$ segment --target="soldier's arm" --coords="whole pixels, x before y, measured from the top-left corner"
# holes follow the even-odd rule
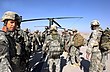
[[[0,58],[5,57],[8,55],[8,48],[9,44],[8,46],[8,41],[4,33],[0,32]]]
[[[47,36],[45,40],[43,45],[42,50],[44,52],[48,50],[48,48],[50,41],[50,36]]]
[[[92,51],[92,46],[90,40],[92,36],[92,32],[87,43],[86,56],[87,59],[91,58],[90,57],[90,55]]]
[[[59,34],[59,41],[61,45],[61,49],[62,48],[64,47],[64,43],[62,38]]]
[[[86,51],[86,58],[89,59],[90,59],[91,51],[92,48],[90,48],[88,47]]]

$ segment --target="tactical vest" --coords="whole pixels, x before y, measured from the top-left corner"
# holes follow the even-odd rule
[[[25,36],[23,31],[20,29],[18,31],[17,29],[14,33],[16,34],[14,34],[14,38],[16,45],[16,54],[20,56],[24,54],[25,54],[25,47],[24,38],[27,38],[23,36]]]
[[[53,59],[58,58],[59,58],[61,54],[61,47],[59,39],[60,37],[58,35],[55,37],[54,38],[51,34],[50,38],[51,36],[50,40],[51,38],[49,45],[49,57],[51,58],[55,58]]]
[[[6,34],[7,40],[8,38],[9,45],[9,49],[10,59],[11,59],[16,56],[16,50],[15,46],[16,46],[14,38],[9,35]]]

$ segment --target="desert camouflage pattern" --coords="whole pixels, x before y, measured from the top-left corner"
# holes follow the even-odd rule
[[[92,30],[94,31],[92,32],[88,41],[88,48],[86,52],[91,54],[90,65],[89,72],[102,72],[103,70],[103,66],[101,62],[102,56],[101,57],[101,52],[99,48],[99,44],[101,35],[102,35],[101,28],[97,28],[96,30]]]

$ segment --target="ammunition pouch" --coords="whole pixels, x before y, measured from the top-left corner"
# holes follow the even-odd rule
[[[50,51],[49,54],[49,58],[57,59],[61,57],[60,56],[62,53],[58,51]]]
[[[15,56],[17,57],[13,57],[11,61],[12,63],[12,65],[16,65],[19,66],[20,64],[20,56]]]

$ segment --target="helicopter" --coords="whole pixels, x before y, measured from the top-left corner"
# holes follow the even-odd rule
[[[57,19],[68,19],[77,18],[82,19],[84,17],[56,17],[52,18],[40,18],[32,19],[22,20],[21,22],[36,21],[39,20],[49,20],[49,26],[47,27],[51,28],[49,27],[55,23],[59,28],[63,28],[62,27],[57,21],[54,20]]]

